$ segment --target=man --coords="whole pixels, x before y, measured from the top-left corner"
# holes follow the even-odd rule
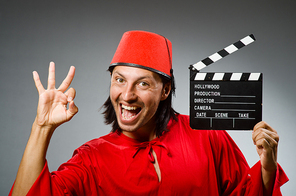
[[[228,134],[224,131],[192,130],[189,126],[188,117],[177,113],[171,108],[171,97],[175,89],[171,58],[172,54],[171,42],[164,37],[153,33],[141,31],[131,31],[124,34],[110,65],[109,69],[111,76],[110,96],[104,104],[105,109],[104,113],[106,124],[112,124],[112,132],[105,136],[88,142],[76,150],[72,158],[55,172],[49,173],[45,156],[52,135],[56,128],[63,123],[70,120],[79,110],[74,104],[75,92],[73,88],[68,89],[75,73],[75,68],[71,67],[67,76],[59,87],[55,89],[55,65],[51,62],[49,67],[48,86],[46,91],[41,83],[37,72],[33,72],[34,81],[39,94],[39,100],[36,119],[33,124],[30,137],[20,165],[14,186],[10,194],[15,195],[77,195],[273,195],[281,195],[279,188],[288,180],[285,174],[277,162],[277,147],[279,138],[276,131],[263,121],[255,125],[252,137],[261,161],[250,169],[240,151]]]

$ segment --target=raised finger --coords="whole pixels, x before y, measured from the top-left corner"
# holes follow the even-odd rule
[[[50,89],[55,89],[55,66],[54,62],[50,62],[49,67],[48,80],[48,84],[47,88]]]
[[[35,84],[36,87],[39,94],[40,94],[45,91],[45,90],[40,80],[39,75],[36,71],[33,71],[33,77]]]
[[[75,67],[73,66],[71,66],[68,73],[66,77],[62,83],[59,87],[58,90],[62,91],[62,92],[66,91],[68,87],[69,87],[74,77],[75,73]]]

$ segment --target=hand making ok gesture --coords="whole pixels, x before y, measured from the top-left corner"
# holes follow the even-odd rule
[[[74,103],[75,93],[76,95],[75,89],[73,88],[68,89],[74,77],[75,73],[75,67],[71,66],[68,74],[60,86],[56,90],[55,83],[55,64],[51,61],[49,67],[48,80],[48,84],[47,89],[44,89],[39,77],[38,73],[35,71],[33,72],[33,76],[35,83],[37,89],[39,94],[39,99],[37,111],[37,115],[35,121],[36,125],[42,127],[46,128],[51,131],[54,131],[54,129],[63,123],[69,121],[78,111],[78,109]],[[68,109],[66,108],[68,104]]]

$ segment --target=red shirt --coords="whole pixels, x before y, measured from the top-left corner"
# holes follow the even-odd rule
[[[112,133],[97,139],[92,140],[83,145],[75,151],[72,158],[67,162],[61,165],[58,170],[50,173],[46,164],[42,172],[30,190],[28,195],[107,195],[163,195],[257,195],[263,195],[261,173],[261,167],[260,162],[250,169],[242,153],[226,131],[193,130],[189,126],[189,120],[188,116],[178,115],[178,122],[170,121],[168,125],[168,132],[166,132],[160,137],[148,142],[140,143],[118,132]],[[281,195],[280,190],[280,186],[285,183],[288,179],[281,167],[278,165],[273,195]],[[160,183],[153,164],[152,148],[156,153],[161,175]]]

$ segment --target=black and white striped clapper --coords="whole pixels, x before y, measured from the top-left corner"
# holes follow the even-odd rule
[[[199,71],[209,65],[213,63],[242,48],[245,46],[250,44],[254,42],[255,40],[255,38],[253,34],[251,34],[236,42],[215,53],[208,57],[196,63],[191,66],[192,70]]]
[[[261,121],[262,117],[262,87],[263,73],[203,73],[198,71],[211,63],[216,62],[218,58],[214,59],[213,55],[199,62],[194,65],[190,66],[190,125],[192,129],[209,130],[251,130],[257,122]],[[244,47],[238,44],[234,44],[238,49]],[[224,50],[230,54],[230,51],[227,46]],[[244,41],[245,45],[251,41]],[[216,53],[222,55],[222,51]],[[254,40],[253,36],[249,36]]]

